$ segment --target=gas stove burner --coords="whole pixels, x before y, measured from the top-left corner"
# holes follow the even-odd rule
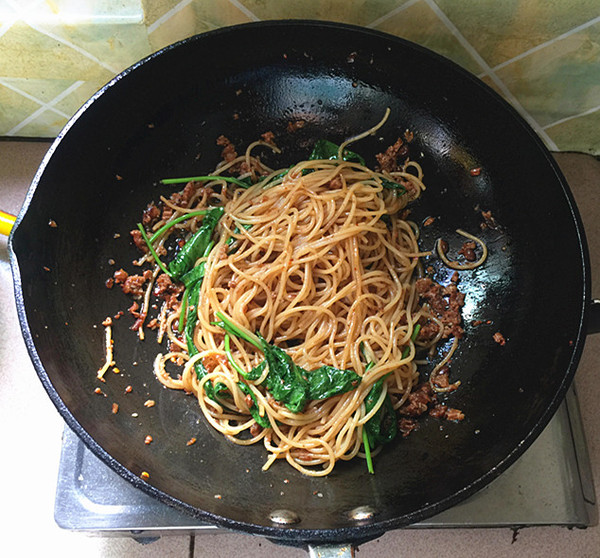
[[[571,387],[557,412],[544,431],[522,457],[498,478],[467,500],[454,507],[409,528],[447,528],[500,527],[519,528],[529,526],[554,525],[584,528],[597,522],[597,512],[590,465],[575,388]],[[145,542],[166,535],[182,535],[220,532],[218,528],[204,523],[155,499],[131,485],[96,457],[67,426],[64,432],[55,505],[55,520],[61,528],[109,536],[129,536]]]

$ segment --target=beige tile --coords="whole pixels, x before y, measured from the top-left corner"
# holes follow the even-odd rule
[[[153,25],[156,21],[166,13],[181,3],[181,0],[142,0],[142,4],[144,13],[144,21],[147,26]]]
[[[142,23],[136,24],[111,24],[93,23],[95,24],[57,25],[39,24],[38,29],[45,31],[90,54],[117,73],[150,54],[150,46],[148,40],[146,27]]]
[[[250,18],[241,10],[227,0],[210,0],[206,1],[198,0],[185,6],[149,33],[150,44],[153,52],[175,42],[202,32],[225,26],[249,22]]]
[[[13,135],[20,137],[27,137],[50,138],[55,137],[68,121],[68,119],[52,110],[46,109],[34,118],[29,121],[22,127],[15,131]]]
[[[494,66],[512,58],[536,46],[546,42],[600,15],[600,5],[597,0],[480,0],[476,2],[469,0],[434,0],[447,16],[490,66]]]
[[[40,108],[39,104],[0,84],[0,135],[4,135],[35,111]]]
[[[357,0],[350,2],[346,0],[280,0],[276,1],[268,0],[241,0],[241,3],[260,19],[307,19],[328,20],[362,25],[366,25],[378,19],[406,2],[408,0]]]
[[[600,157],[600,110],[575,118],[569,120],[560,124],[546,128],[546,132],[556,144],[561,151],[578,151],[595,155]]]
[[[421,0],[401,11],[379,24],[376,28],[417,43],[432,50],[437,53],[450,59],[470,71],[477,74],[481,72],[482,68],[471,55],[460,43],[455,36],[428,5],[425,1]]]
[[[49,102],[55,98],[74,83],[74,80],[39,79],[27,78],[2,78],[2,82],[6,85],[11,86],[23,92],[28,94],[45,103]]]
[[[57,109],[71,116],[91,97],[101,88],[105,85],[105,81],[85,81],[78,87],[52,106]]]
[[[600,104],[600,23],[597,24],[549,45],[500,69],[496,73],[525,109],[544,127],[558,120],[581,113]]]
[[[59,41],[29,27],[23,23],[13,25],[0,39],[0,76],[17,78],[83,80],[103,79],[107,80],[115,73],[108,70],[88,57]]]

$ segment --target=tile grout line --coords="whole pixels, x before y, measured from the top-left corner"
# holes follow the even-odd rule
[[[408,8],[416,4],[422,0],[409,0],[402,5],[395,8],[388,13],[383,15],[366,26],[368,28],[373,28],[383,23],[392,17],[403,11]]]
[[[595,18],[568,31],[534,47],[512,58],[493,67],[492,70],[495,71],[515,62],[553,44],[600,22],[600,16]]]
[[[85,82],[80,80],[75,82],[55,97],[48,103],[45,103],[21,122],[15,126],[4,135],[9,136],[13,136],[24,127],[46,111],[49,110],[67,118],[71,118],[69,116],[55,108],[52,105],[58,102],[74,91],[82,85]]]
[[[92,54],[88,52],[84,49],[57,35],[49,31],[35,25],[31,22],[25,19],[24,22],[31,28],[38,32],[59,42],[81,54],[114,74],[118,74],[120,71],[110,65],[105,63]]]
[[[0,37],[6,34],[12,27],[15,23],[22,19],[19,9],[14,6],[14,2],[9,1],[7,3],[14,11],[14,15],[10,21],[0,26]],[[41,0],[37,0],[33,2],[26,8],[30,10],[43,2]]]
[[[8,0],[8,4],[14,11],[13,17],[8,22],[3,24],[0,28],[0,37],[3,37],[11,28],[15,23],[21,19],[21,15],[18,8],[15,8],[14,3]],[[38,4],[42,4],[42,0],[38,0],[37,2],[33,2],[27,7],[30,9]]]
[[[194,0],[183,0],[166,12],[159,18],[157,20],[147,27],[147,34],[149,35],[155,31],[159,27],[168,20],[190,4]]]
[[[592,108],[584,111],[583,112],[560,119],[544,126],[543,127],[544,130],[580,117],[582,117],[600,111],[600,105]]]
[[[28,99],[37,103],[46,109],[50,109],[62,116],[69,119],[69,115],[60,110],[53,107],[50,104],[53,100],[47,103],[28,93],[24,91],[6,81],[6,78],[0,78],[0,85],[1,85],[11,90]]]
[[[499,89],[505,97],[517,111],[529,124],[542,139],[551,150],[558,150],[558,147],[529,112],[525,109],[500,78],[496,75],[492,69],[483,58],[433,0],[424,0],[448,29],[457,39],[460,43],[478,63]]]
[[[230,4],[231,4],[237,8],[253,21],[261,21],[259,17],[258,17],[238,0],[228,0]]]

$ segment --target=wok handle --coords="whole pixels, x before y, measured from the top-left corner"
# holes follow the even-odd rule
[[[353,545],[349,544],[345,544],[341,545],[323,545],[315,546],[309,545],[308,548],[310,558],[354,558],[355,554]]]
[[[0,234],[7,236],[9,235],[15,222],[16,217],[8,213],[4,212],[0,210]]]
[[[591,303],[587,328],[587,334],[600,333],[600,299],[593,299]]]

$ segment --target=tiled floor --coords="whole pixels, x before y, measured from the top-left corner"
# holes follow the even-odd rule
[[[303,550],[279,547],[266,540],[241,534],[224,533],[200,535],[194,538],[170,535],[145,546],[129,538],[103,538],[63,531],[53,521],[53,505],[63,424],[39,382],[31,365],[17,323],[5,240],[0,238],[0,318],[2,325],[0,344],[0,444],[2,451],[0,466],[2,509],[2,548],[11,548],[14,556],[42,556],[53,550],[64,558],[163,557],[171,558],[206,557],[212,558],[274,556],[285,558],[299,558],[307,555]],[[444,556],[481,557],[597,557],[600,546],[600,526],[570,531],[563,528],[533,528],[520,530],[515,540],[510,529],[430,531],[417,530],[393,532],[360,547],[360,558],[400,556],[440,557]],[[46,151],[48,144],[0,142],[0,208],[13,213],[18,211],[34,170]],[[600,335],[589,338],[577,379],[584,423],[586,430],[595,478],[600,479],[600,417],[598,413],[600,390],[597,374],[600,369]],[[587,186],[578,196],[587,229],[600,239],[600,221],[591,219],[589,208],[597,206],[600,177],[600,163],[589,156],[558,154],[558,159],[568,176]],[[591,246],[594,269],[600,271],[600,245],[596,242]],[[600,298],[600,282],[596,281],[593,294]]]

